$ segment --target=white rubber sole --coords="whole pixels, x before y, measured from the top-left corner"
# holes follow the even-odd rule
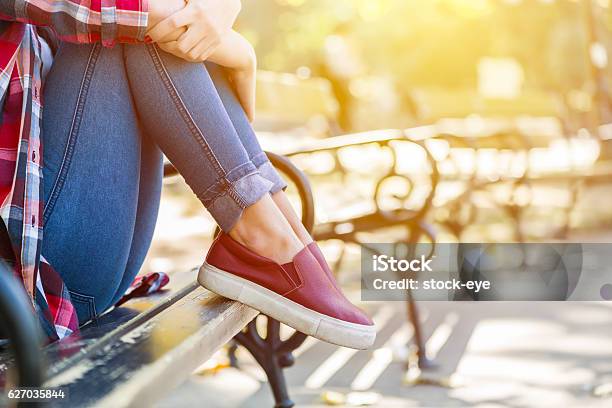
[[[375,326],[362,325],[344,321],[313,311],[266,288],[205,263],[198,273],[198,282],[207,289],[222,296],[245,304],[301,332],[321,340],[341,346],[362,350],[370,348],[374,343],[376,336]]]

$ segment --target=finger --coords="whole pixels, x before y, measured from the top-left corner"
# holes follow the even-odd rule
[[[181,27],[167,34],[166,34],[163,41],[156,41],[155,39],[151,38],[152,41],[157,43],[166,42],[176,42],[187,30],[187,28],[183,27]]]
[[[188,58],[187,56],[178,50],[178,46],[176,41],[172,41],[174,42],[170,42],[158,44],[158,46],[161,50],[165,52],[173,55],[189,62],[198,62]]]
[[[148,36],[155,42],[162,42],[175,31],[179,28],[187,26],[193,21],[193,14],[188,6],[168,17],[157,24],[147,32]]]
[[[164,51],[170,53],[172,53],[176,52],[176,41],[170,41],[172,42],[161,43],[157,44],[158,47]]]
[[[202,62],[206,61],[215,50],[218,47],[208,41],[202,41],[196,45],[189,53],[189,57],[195,60]]]
[[[176,55],[176,42],[168,42],[166,43],[162,43],[156,45],[163,51],[170,54]]]
[[[207,60],[217,49],[220,46],[218,45],[220,44],[212,42],[214,43],[209,47],[202,53],[201,57],[203,60]]]
[[[189,57],[192,59],[196,59],[203,62],[205,60],[205,56],[207,52],[210,47],[208,43],[205,41],[200,41],[196,46],[191,49],[189,53]]]
[[[195,47],[202,42],[210,42],[210,40],[207,40],[200,29],[193,26],[190,26],[184,34],[179,37],[177,41],[178,49],[185,54],[187,54]]]

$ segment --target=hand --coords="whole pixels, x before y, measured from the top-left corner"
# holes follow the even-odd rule
[[[149,0],[149,15],[148,28],[150,29],[154,27],[162,21],[173,15],[177,12],[185,8],[186,4],[186,0]]]
[[[208,60],[226,68],[228,73],[228,76],[234,87],[239,100],[250,121],[253,121],[255,112],[255,101],[257,60],[255,51],[252,45],[243,37],[238,33],[234,31],[230,31],[222,40],[221,44]],[[191,62],[204,62],[200,57],[194,58],[178,49],[177,42],[160,43],[158,45],[161,49],[178,57]]]
[[[216,49],[221,43],[222,37],[230,31],[241,9],[241,0],[189,0],[186,6],[160,22],[148,31],[148,35],[152,40],[160,45],[167,42],[176,42],[173,47],[191,60],[206,60]]]

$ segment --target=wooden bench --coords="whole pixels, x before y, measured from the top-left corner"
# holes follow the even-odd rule
[[[48,366],[46,380],[41,386],[52,389],[60,389],[66,393],[66,400],[57,400],[55,405],[117,407],[150,406],[167,392],[185,380],[200,365],[244,328],[259,313],[242,304],[222,298],[200,287],[195,280],[196,272],[192,271],[168,292],[151,298],[131,301],[83,327],[79,336],[55,343],[45,348],[44,353]]]
[[[131,300],[84,326],[78,335],[73,335],[42,349],[37,339],[37,328],[23,289],[12,280],[12,273],[6,268],[0,271],[0,326],[6,326],[4,332],[9,333],[9,346],[0,351],[0,390],[21,387],[41,387],[62,390],[67,399],[51,401],[51,406],[148,407],[185,380],[214,353],[233,339],[248,349],[266,373],[276,401],[276,407],[292,407],[282,370],[294,363],[292,352],[303,343],[307,336],[297,331],[286,340],[280,338],[280,323],[269,318],[265,335],[259,333],[255,320],[258,312],[240,303],[222,298],[200,287],[196,280],[197,270],[172,276],[170,289],[154,296]],[[302,200],[303,222],[311,230],[314,217],[311,192],[306,177],[285,158],[270,154],[273,163],[297,189]],[[166,165],[165,175],[169,177],[177,173],[171,165]]]

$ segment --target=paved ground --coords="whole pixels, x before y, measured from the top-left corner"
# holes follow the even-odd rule
[[[378,304],[373,309],[379,328],[379,337],[373,351],[358,352],[314,341],[307,342],[298,352],[297,365],[287,371],[291,394],[298,406],[310,407],[327,406],[323,399],[348,400],[343,406],[355,406],[368,403],[380,407],[441,407],[454,406],[499,407],[612,407],[612,395],[596,398],[595,393],[607,391],[601,384],[612,380],[612,305],[600,303],[431,303],[420,304],[425,316],[425,327],[429,356],[433,358],[437,366],[422,373],[424,382],[447,382],[451,376],[452,388],[435,385],[409,385],[405,379],[404,361],[412,333],[403,318],[402,304]],[[206,400],[206,407],[265,407],[273,404],[263,373],[242,353],[243,371],[228,368],[214,374],[194,375],[189,382],[171,394],[159,407],[189,407]]]

